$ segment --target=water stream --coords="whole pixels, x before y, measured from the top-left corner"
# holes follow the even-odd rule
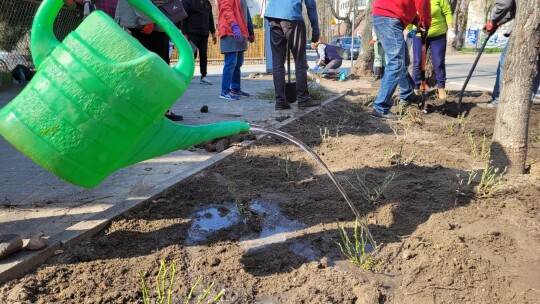
[[[335,176],[324,162],[311,148],[306,145],[301,141],[293,136],[285,132],[275,129],[252,124],[250,126],[250,132],[254,133],[258,133],[271,134],[288,140],[297,145],[314,158],[317,163],[325,170],[327,174],[338,189],[352,210],[356,217],[359,224],[364,230],[364,232],[367,237],[369,242],[373,247],[376,252],[377,247],[374,239],[368,228],[367,224],[363,221],[361,216],[359,212],[352,202],[339,182]]]

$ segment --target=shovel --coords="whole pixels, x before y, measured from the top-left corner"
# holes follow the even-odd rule
[[[287,63],[288,77],[288,81],[285,85],[285,96],[288,103],[295,103],[296,101],[296,82],[291,82],[291,77],[290,56],[290,52],[291,54],[289,47],[287,47]]]
[[[472,66],[470,71],[467,77],[461,90],[457,106],[457,111],[460,112],[461,108],[462,100],[465,89],[471,77],[480,58],[484,50],[484,49],[490,38],[495,32],[496,31],[492,31],[485,39]]]

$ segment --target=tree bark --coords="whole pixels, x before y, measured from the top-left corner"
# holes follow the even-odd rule
[[[509,174],[521,174],[525,172],[527,150],[529,117],[532,104],[531,98],[534,79],[539,70],[539,59],[540,51],[538,47],[540,42],[540,10],[538,10],[538,0],[523,0],[517,2],[517,10],[515,24],[520,26],[514,27],[504,65],[503,80],[495,124],[494,133],[491,145],[491,159],[496,167],[501,168],[507,167]]]
[[[454,12],[454,25],[456,34],[456,38],[454,44],[455,49],[459,50],[463,49],[465,36],[464,33],[466,32],[467,28],[468,11],[470,2],[472,0],[458,0],[459,3],[456,5],[456,9]]]
[[[361,48],[360,54],[356,62],[351,70],[351,74],[358,76],[367,76],[372,74],[374,58],[374,48],[368,43],[372,38],[372,30],[373,26],[371,12],[372,14],[372,0],[369,0],[366,5],[366,8],[363,15],[364,25],[361,35],[362,39],[360,48]]]

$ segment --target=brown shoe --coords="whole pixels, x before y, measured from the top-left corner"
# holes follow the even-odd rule
[[[291,109],[291,105],[287,101],[284,101],[280,102],[276,102],[275,106],[275,110],[282,110]]]
[[[439,88],[438,91],[438,98],[441,100],[446,100],[447,96],[446,90],[443,88]]]

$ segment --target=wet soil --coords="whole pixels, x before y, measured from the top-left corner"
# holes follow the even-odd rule
[[[371,271],[354,265],[340,252],[337,222],[342,223],[351,234],[354,226],[354,215],[331,181],[311,158],[297,147],[278,138],[266,136],[222,161],[182,182],[117,218],[102,232],[72,248],[66,248],[43,266],[22,278],[4,284],[0,290],[0,303],[142,303],[140,272],[146,272],[151,296],[155,297],[154,277],[158,273],[160,261],[175,262],[177,270],[172,303],[185,303],[191,288],[200,276],[202,281],[194,290],[194,298],[201,297],[206,287],[215,283],[207,299],[212,299],[221,289],[226,290],[219,303],[540,303],[540,178],[539,173],[540,144],[533,139],[539,135],[539,105],[532,106],[528,163],[532,174],[505,177],[498,189],[484,198],[470,189],[480,181],[480,174],[467,186],[470,170],[481,171],[488,162],[480,156],[483,135],[491,139],[496,109],[485,107],[490,95],[474,91],[464,98],[465,117],[455,118],[456,92],[452,92],[447,104],[430,97],[430,112],[426,114],[412,108],[406,118],[398,122],[385,122],[370,116],[370,106],[365,106],[372,98],[373,90],[353,90],[350,94],[306,115],[281,129],[299,138],[317,152],[339,179],[362,214],[379,246],[379,265]],[[379,201],[369,203],[359,190],[358,176],[369,189],[377,189],[392,172],[396,174]],[[476,143],[477,153],[471,153],[471,139]]]

